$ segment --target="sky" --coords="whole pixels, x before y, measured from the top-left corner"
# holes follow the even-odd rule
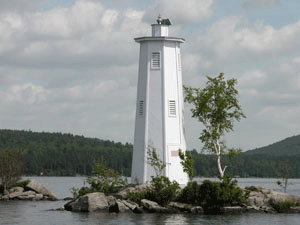
[[[228,147],[242,148],[244,151],[268,145],[291,136],[298,135],[300,130],[300,1],[290,0],[188,0],[50,0],[0,0],[0,129],[10,129],[68,133],[118,142],[133,143],[138,72],[139,44],[134,42],[133,38],[151,35],[151,24],[155,23],[159,13],[165,18],[169,18],[172,24],[169,29],[170,36],[181,37],[187,41],[181,45],[183,81],[184,85],[201,88],[205,87],[207,76],[216,76],[223,72],[226,79],[237,78],[238,99],[247,118],[235,123],[233,132],[226,134],[224,138]],[[195,119],[191,117],[190,106],[185,102],[185,132],[188,149],[200,150],[202,146],[199,137],[203,126]]]

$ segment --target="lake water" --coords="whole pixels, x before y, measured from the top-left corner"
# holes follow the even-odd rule
[[[230,225],[251,224],[277,225],[281,224],[290,225],[300,224],[300,214],[265,214],[257,213],[253,214],[231,215],[218,215],[210,216],[206,215],[184,214],[119,214],[97,213],[75,213],[67,211],[51,211],[51,209],[56,209],[64,205],[66,201],[61,200],[59,201],[39,201],[35,202],[31,201],[12,201],[6,202],[0,201],[0,225],[9,224],[32,225],[36,224],[51,225],[75,225],[86,224],[90,225],[99,224],[137,225],[156,224],[190,224],[213,225]],[[55,193],[59,199],[72,196],[70,190],[73,187],[82,187],[86,178],[80,177],[27,177],[30,179],[34,179],[41,183]],[[242,186],[255,185],[259,185],[281,191],[280,187],[276,183],[277,179],[273,179],[239,178],[238,185]],[[300,179],[290,179],[293,185],[288,186],[287,193],[300,196]],[[205,179],[202,178],[197,180],[200,182]]]

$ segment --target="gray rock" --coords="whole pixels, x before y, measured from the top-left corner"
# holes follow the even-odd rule
[[[142,185],[130,186],[132,187],[127,187],[123,189],[116,194],[115,195],[117,198],[122,199],[127,199],[128,197],[128,193],[131,192],[140,192],[144,191],[148,188],[151,188],[151,184],[140,184]]]
[[[174,210],[166,208],[161,206],[157,203],[146,199],[142,199],[141,202],[141,204],[144,210],[150,213],[168,213],[175,212]]]
[[[66,203],[65,208],[67,211],[70,207],[71,209],[71,211],[78,212],[84,212],[103,211],[108,211],[109,207],[107,200],[104,194],[105,193],[96,192],[94,193],[87,194],[85,195],[80,197],[73,202],[68,205]]]
[[[32,200],[35,201],[43,200],[43,194],[36,194],[33,198]]]
[[[203,213],[203,210],[201,206],[194,206],[182,203],[176,202],[170,202],[168,205],[168,207],[174,209],[178,212],[193,213],[201,213],[199,214]]]
[[[109,206],[112,206],[116,204],[117,199],[113,196],[106,196],[107,201]]]
[[[23,192],[22,195],[23,196],[34,195],[38,194],[36,192],[32,191],[25,191],[27,192]]]
[[[249,199],[251,205],[262,209],[268,211],[272,211],[272,209],[269,203],[270,199],[273,199],[274,202],[285,201],[295,201],[296,203],[300,203],[300,197],[291,195],[281,192],[276,191],[272,189],[266,188],[259,186],[247,186],[245,189],[251,190],[250,194]]]
[[[24,188],[20,187],[12,187],[14,188],[10,188],[8,191],[9,193],[18,192],[23,192],[24,190]]]
[[[64,206],[65,210],[70,211],[72,211],[73,206],[75,203],[76,199],[72,200],[71,201],[66,203]]]
[[[10,200],[9,199],[8,195],[4,195],[1,199],[1,200],[6,201]]]
[[[117,200],[117,203],[116,201],[118,208],[118,214],[119,212],[122,213],[127,212],[128,214],[128,212],[132,213],[132,212],[121,200]]]
[[[135,203],[128,200],[122,200],[122,203],[126,206],[133,212],[135,212],[139,206],[139,205]]]
[[[9,199],[12,199],[17,198],[17,197],[22,195],[24,193],[20,192],[15,192],[11,193],[8,195]]]
[[[57,200],[56,194],[52,192],[52,191],[45,187],[41,184],[33,179],[27,184],[26,188],[27,188],[45,196],[47,196],[49,200]]]
[[[21,195],[16,197],[18,198],[16,199],[23,200],[33,200],[33,198],[37,195]]]

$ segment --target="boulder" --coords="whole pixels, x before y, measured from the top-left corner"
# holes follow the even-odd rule
[[[139,185],[127,187],[121,190],[117,193],[114,195],[119,199],[127,199],[128,197],[128,193],[131,192],[140,192],[144,191],[148,188],[151,188],[151,184],[141,184]]]
[[[8,195],[9,199],[13,199],[18,197],[19,196],[20,196],[24,193],[20,192],[14,192],[9,194]]]
[[[138,206],[139,208],[139,205],[135,203],[128,200],[122,200],[122,203],[129,208],[132,212],[139,213]]]
[[[35,201],[43,200],[43,195],[41,194],[36,194],[33,198],[32,200]]]
[[[117,206],[118,210],[118,214],[119,212],[122,213],[127,212],[128,213],[132,213],[132,210],[131,212],[130,208],[127,207],[121,200],[117,200],[116,205],[117,203],[118,208]]]
[[[201,206],[194,206],[183,203],[175,202],[171,202],[168,204],[168,208],[171,208],[177,211],[177,212],[190,213],[203,213],[203,210]]]
[[[175,210],[166,208],[161,206],[157,203],[146,199],[142,199],[141,202],[141,204],[143,208],[146,212],[153,213],[170,213],[175,212]]]
[[[0,200],[6,201],[10,200],[9,199],[8,195],[4,195],[1,199],[0,197]]]
[[[272,198],[275,203],[281,201],[295,201],[296,203],[300,203],[300,197],[291,195],[281,192],[276,191],[272,189],[266,188],[260,186],[256,186],[252,185],[254,186],[248,186],[244,188],[247,190],[251,190],[250,194],[249,199],[251,205],[265,210],[272,210],[270,205],[269,202]]]
[[[11,188],[7,191],[10,193],[19,192],[23,192],[24,190],[24,188],[20,187],[14,187],[12,188]]]
[[[22,195],[23,196],[36,195],[37,193],[33,191],[25,191],[27,192],[23,192]]]
[[[96,192],[94,193],[90,193],[80,197],[74,201],[68,203],[64,206],[66,210],[70,210],[76,212],[85,212],[104,211],[108,211],[109,207],[108,202],[104,194],[105,193]]]
[[[76,199],[71,200],[70,202],[68,202],[63,206],[65,210],[70,211],[72,211],[73,206],[75,203]]]
[[[53,200],[57,200],[56,194],[52,192],[52,191],[45,187],[41,184],[33,179],[26,185],[26,187],[27,189],[35,191],[35,192],[44,195],[42,196],[47,196],[48,198],[46,199]]]

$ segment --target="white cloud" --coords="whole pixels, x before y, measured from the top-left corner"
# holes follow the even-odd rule
[[[154,5],[149,8],[146,13],[146,17],[147,21],[153,22],[160,13],[164,18],[170,18],[171,22],[174,21],[174,24],[192,24],[201,22],[206,20],[211,17],[213,12],[214,0],[187,0],[183,1],[179,0],[156,0]]]
[[[133,38],[152,34],[150,23],[154,23],[159,13],[165,18],[169,18],[174,26],[170,26],[170,35],[183,37],[187,40],[182,46],[182,63],[184,84],[196,87],[204,87],[207,76],[214,76],[224,71],[226,78],[237,78],[241,104],[247,116],[238,128],[235,136],[229,141],[245,148],[268,144],[271,136],[275,140],[285,131],[286,135],[298,132],[296,128],[290,128],[299,121],[300,81],[299,75],[300,69],[299,50],[300,24],[297,20],[280,28],[265,24],[264,17],[254,22],[246,14],[242,15],[224,10],[221,15],[217,14],[219,1],[211,0],[196,0],[180,1],[162,0],[139,2],[135,0],[123,1],[76,0],[73,5],[66,6],[66,1],[59,1],[60,6],[45,6],[45,1],[39,0],[24,1],[20,0],[13,0],[4,5],[0,2],[0,101],[4,107],[0,108],[0,128],[25,129],[68,132],[93,137],[107,138],[117,141],[133,141],[134,115],[135,111],[139,45],[134,42]],[[190,117],[187,105],[185,120],[189,148],[199,148],[200,143],[198,137],[201,131],[200,124]],[[276,1],[247,1],[257,8],[276,7]],[[268,133],[269,137],[257,137],[255,133]],[[134,8],[134,3],[140,6]]]
[[[249,22],[246,18],[239,16],[231,16],[229,17],[225,17],[214,23],[207,29],[205,34],[199,33],[195,41],[197,44],[193,45],[193,52],[199,52],[199,56],[203,54],[205,58],[209,57],[215,61],[217,60],[224,63],[235,63],[243,61],[248,63],[252,63],[261,60],[269,60],[266,57],[278,56],[275,58],[279,58],[300,50],[300,45],[297,40],[300,38],[300,21],[293,24],[287,25],[279,29],[276,29],[269,25],[265,25],[262,21],[257,21],[253,23]]]
[[[27,84],[19,85],[13,85],[9,90],[5,91],[1,91],[1,102],[4,104],[20,104],[24,105],[28,104],[30,105],[39,103],[44,102],[47,100],[47,96],[51,93],[44,88],[40,86],[34,85],[31,83],[25,83]]]
[[[275,6],[278,6],[280,2],[280,0],[247,0],[249,1],[245,1],[242,5],[243,8],[248,9],[256,9],[271,8]]]
[[[299,117],[300,111],[300,106],[295,105],[297,106],[290,106],[286,107],[280,106],[269,106],[265,107],[260,111],[259,111],[257,115],[260,120],[268,121],[272,121],[272,123],[279,123],[286,126],[290,126],[292,124],[296,124],[300,127],[300,122],[297,122]]]

